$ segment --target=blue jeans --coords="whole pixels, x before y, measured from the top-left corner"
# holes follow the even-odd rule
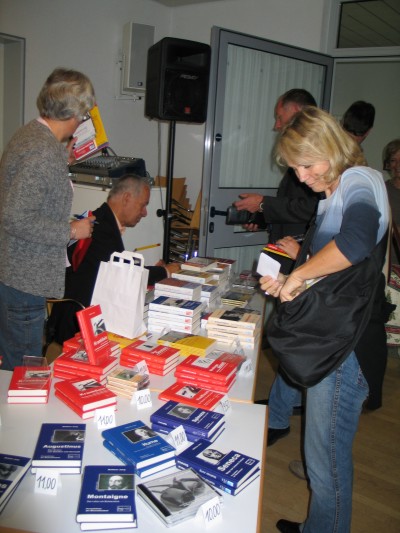
[[[352,456],[352,448],[363,404],[368,394],[368,385],[359,366],[355,353],[353,351],[342,365],[317,385],[307,389],[305,438],[305,452],[307,471],[310,480],[311,496],[308,516],[302,527],[303,533],[350,533],[352,506],[353,465]]]
[[[13,370],[15,366],[21,366],[24,355],[35,356],[41,356],[42,352],[43,336],[45,313],[45,298],[40,296],[35,296],[19,291],[0,282],[0,353],[3,357],[1,368],[5,370]]]
[[[268,423],[268,428],[281,429],[289,427],[293,408],[302,404],[302,395],[301,390],[291,386],[285,381],[278,372],[270,391],[268,403],[268,410],[269,414]]]

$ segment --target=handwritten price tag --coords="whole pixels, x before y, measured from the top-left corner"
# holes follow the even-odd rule
[[[143,360],[136,364],[134,368],[136,369],[139,374],[149,374],[148,368],[147,364],[145,360]]]
[[[45,494],[50,495],[57,495],[57,491],[58,487],[62,483],[59,483],[59,472],[48,469],[39,469],[36,471],[35,484],[35,493]]]
[[[94,421],[97,425],[97,430],[102,430],[108,428],[115,427],[116,425],[115,409],[112,407],[108,407],[101,409],[96,409],[95,412]]]
[[[219,407],[221,411],[224,415],[229,415],[227,414],[231,413],[232,409],[230,401],[227,395],[226,395],[220,400],[220,404]]]
[[[136,391],[133,398],[135,399],[136,405],[138,410],[140,410],[153,407],[152,406],[152,401],[150,391],[149,389],[144,389],[142,390]]]
[[[187,436],[185,430],[182,425],[180,425],[169,433],[170,436],[172,440],[172,442],[177,451],[182,451],[187,447],[189,443],[188,444]]]
[[[202,505],[200,509],[200,512],[203,518],[204,523],[206,528],[208,528],[212,525],[220,523],[222,520],[222,513],[220,499],[216,496]]]

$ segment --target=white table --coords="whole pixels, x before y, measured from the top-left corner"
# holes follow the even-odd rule
[[[80,487],[80,475],[61,475],[62,485],[55,496],[34,493],[34,477],[29,471],[0,516],[0,533],[9,533],[11,527],[41,533],[76,533],[81,530],[75,518]],[[6,403],[7,393],[11,372],[0,371],[0,452],[32,457],[40,427],[43,422],[83,422],[76,414],[54,396],[52,391],[48,404],[42,405],[27,404],[23,405],[10,405]],[[232,412],[227,415],[227,428],[217,441],[218,447],[221,451],[233,449],[261,459],[263,476],[267,422],[265,406],[239,402],[232,402]],[[236,497],[224,493],[223,522],[209,529],[214,533],[254,533],[259,531],[259,517],[262,496],[260,492],[262,485],[260,477]],[[87,431],[83,463],[88,464],[119,464],[117,459],[103,447],[101,436],[93,420],[87,420],[86,425]],[[166,528],[157,517],[137,496],[138,532],[166,533]],[[117,425],[139,419],[148,424],[152,409],[139,410],[126,399],[118,398],[118,409],[116,413]],[[171,528],[174,533],[204,533],[204,524],[199,520],[193,519]],[[162,404],[157,398],[157,393],[152,392],[153,411]],[[121,533],[132,533],[132,529],[122,529]]]

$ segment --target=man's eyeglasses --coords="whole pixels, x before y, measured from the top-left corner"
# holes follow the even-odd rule
[[[80,115],[78,118],[79,122],[82,123],[91,118],[90,113],[91,112],[88,112],[83,115]]]

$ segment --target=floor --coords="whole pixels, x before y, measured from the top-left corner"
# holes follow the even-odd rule
[[[354,447],[354,476],[352,533],[400,533],[400,397],[400,357],[388,357],[388,365],[385,378],[383,407],[378,410],[362,414],[359,428]],[[276,531],[275,523],[281,518],[300,522],[305,518],[309,496],[307,483],[295,477],[288,469],[288,465],[291,460],[300,458],[301,429],[301,416],[293,416],[291,420],[291,431],[288,436],[267,449],[265,476],[263,487],[263,503],[260,533],[272,533]],[[255,399],[265,398],[274,378],[276,362],[268,349],[261,354]]]

